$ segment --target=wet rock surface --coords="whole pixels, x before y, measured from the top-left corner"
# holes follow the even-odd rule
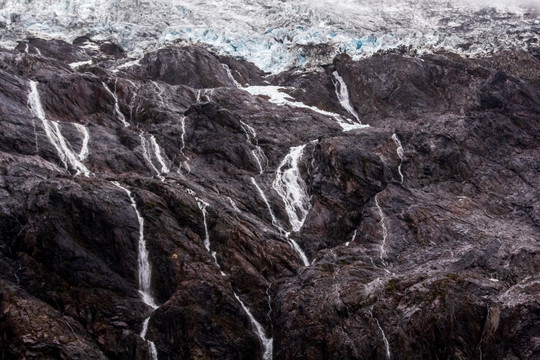
[[[79,38],[72,44],[30,38],[12,51],[0,50],[0,359],[146,359],[152,356],[149,340],[155,344],[158,359],[270,359],[259,334],[273,339],[273,359],[540,359],[540,251],[540,61],[531,53],[511,51],[473,60],[446,53],[414,57],[388,53],[357,61],[340,54],[332,63],[309,72],[294,70],[269,77],[247,61],[215,55],[195,46],[164,48],[132,64],[115,45]],[[154,311],[141,299],[139,251],[143,234],[151,267],[151,291],[158,307]],[[356,121],[338,98],[336,71],[347,86],[351,106],[366,126],[344,132],[337,120],[346,117]],[[293,105],[251,92],[249,86],[281,86]],[[147,333],[142,337],[143,323],[149,317]]]

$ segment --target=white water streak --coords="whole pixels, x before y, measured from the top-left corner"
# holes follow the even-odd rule
[[[125,127],[129,127],[130,125],[126,120],[124,115],[123,114],[120,110],[118,96],[117,98],[116,92],[117,80],[119,79],[115,79],[115,85],[114,92],[111,91],[105,83],[106,82],[102,82],[102,83],[104,87],[111,96],[113,96],[115,103],[114,108],[117,116],[124,126]]]
[[[385,263],[386,249],[385,249],[388,233],[388,231],[386,223],[386,219],[383,211],[379,203],[378,198],[379,194],[378,193],[375,197],[375,204],[378,210],[380,218],[380,222],[383,234],[383,239],[381,243],[380,248],[379,256],[384,265]]]
[[[369,127],[370,126],[357,123],[338,114],[322,110],[316,107],[307,105],[301,102],[295,101],[291,96],[284,92],[285,88],[276,86],[250,86],[242,88],[253,95],[259,95],[269,97],[269,101],[280,106],[287,106],[299,108],[309,109],[313,111],[332,118],[337,121],[344,131],[349,131],[361,128]]]
[[[48,120],[45,114],[37,87],[37,82],[33,81],[30,81],[30,88],[31,90],[28,96],[28,104],[30,109],[34,116],[41,120],[45,132],[48,139],[55,149],[66,170],[70,167],[76,171],[76,175],[83,174],[88,177],[91,173],[81,161],[78,155],[74,153],[61,133],[60,124],[55,121]]]
[[[161,87],[156,81],[152,81],[152,84],[156,87],[159,92],[157,93],[157,97],[158,97],[161,104],[164,105],[165,105],[165,102],[162,96],[164,92],[164,88]]]
[[[222,276],[227,276],[222,270],[219,264],[217,259],[217,255],[215,251],[211,251],[210,245],[210,238],[207,223],[207,210],[206,210],[209,205],[208,203],[197,197],[195,192],[191,189],[187,189],[187,192],[194,197],[201,212],[203,216],[203,221],[205,233],[205,237],[203,241],[204,245],[207,250],[211,255]]]
[[[264,192],[253,177],[251,177],[251,181],[258,191],[261,197],[265,203],[270,214],[272,221],[273,226],[279,231],[281,235],[283,235],[289,244],[292,248],[298,254],[305,266],[309,266],[310,264],[309,260],[306,255],[298,244],[292,239],[290,239],[290,232],[286,232],[283,228],[278,221]]]
[[[158,360],[158,355],[155,343],[147,339],[146,338],[150,317],[149,317],[144,321],[142,330],[140,334],[141,338],[147,341],[150,354],[152,360]]]
[[[155,310],[158,307],[152,295],[151,288],[151,265],[149,261],[149,254],[146,245],[146,241],[144,235],[144,219],[138,210],[136,202],[131,193],[131,191],[121,185],[116,181],[112,181],[113,184],[124,191],[128,196],[138,219],[139,227],[138,256],[138,271],[139,289],[143,302],[148,306]]]
[[[150,143],[151,141],[154,156],[157,159],[161,166],[161,171],[155,166],[150,155],[149,146],[145,137],[143,133],[140,133],[139,136],[141,140],[141,146],[143,150],[143,156],[146,161],[151,167],[154,171],[159,179],[163,182],[166,179],[161,175],[164,173],[168,173],[169,169],[166,165],[161,155],[161,151],[159,146],[152,134],[150,137]]]
[[[277,228],[281,233],[285,233],[284,229],[281,226],[277,220],[277,219],[264,192],[253,177],[251,177],[251,181],[253,184],[257,189],[261,197],[265,203],[270,214],[272,221],[273,226]]]
[[[235,86],[235,87],[240,88],[242,88],[242,85],[236,80],[232,74],[232,72],[230,68],[227,64],[221,64],[222,66],[226,71],[228,76],[231,80]]]
[[[181,126],[182,130],[181,139],[182,145],[180,151],[183,156],[187,159],[190,159],[184,154],[185,142],[185,137],[186,133],[185,124],[186,117],[184,116],[182,116],[181,121]]]
[[[305,183],[301,176],[298,164],[306,144],[296,147],[292,147],[281,163],[276,171],[276,177],[272,184],[273,188],[280,196],[285,206],[285,209],[288,215],[293,233],[300,230],[311,208],[310,198],[308,197]],[[287,170],[283,168],[288,167]]]
[[[93,60],[86,60],[88,61],[83,61],[71,63],[68,65],[74,70],[75,70],[82,66],[87,65],[91,65],[93,62]]]
[[[385,333],[380,324],[377,318],[373,317],[373,314],[372,316],[376,322],[379,329],[382,335],[383,340],[385,347],[386,356],[387,360],[390,360],[391,358],[391,353],[389,343]]]
[[[242,121],[240,121],[241,126],[245,133],[248,142],[256,148],[251,152],[258,166],[260,175],[264,174],[264,169],[268,163],[268,159],[265,154],[261,147],[258,145],[257,134],[254,128]],[[266,164],[263,168],[263,161]]]
[[[355,229],[353,234],[351,240],[345,243],[346,246],[349,246],[352,241],[353,243],[356,238],[357,234],[357,230]]]
[[[397,152],[398,156],[400,159],[400,163],[398,167],[398,170],[401,180],[402,185],[404,181],[404,177],[401,170],[402,164],[404,157],[404,150],[400,140],[395,132],[392,136],[392,138],[395,143],[397,147]]]
[[[88,145],[90,136],[88,130],[85,126],[81,124],[75,123],[76,127],[83,136],[83,139],[80,152],[79,151],[78,157],[80,161],[84,161],[88,156],[89,154],[89,150]]]
[[[241,305],[243,309],[247,315],[255,329],[255,332],[259,338],[263,346],[264,351],[263,356],[263,360],[271,360],[273,351],[273,342],[272,338],[268,338],[261,324],[256,320],[247,307],[235,292],[233,292],[235,297]]]
[[[234,211],[237,211],[235,212],[241,213],[241,211],[237,206],[237,205],[232,198],[227,196],[228,199]]]
[[[350,102],[350,98],[347,86],[343,79],[336,70],[335,72],[334,70],[333,75],[337,82],[334,82],[336,95],[340,103],[345,110],[355,117],[358,122],[361,122],[358,114]]]
[[[207,213],[206,209],[209,205],[209,204],[200,199],[196,197],[196,199],[198,206],[202,213],[205,232],[204,245],[206,249],[210,252],[210,241],[209,234],[207,226]]]
[[[161,153],[162,149],[161,148],[158,144],[154,136],[155,135],[150,135],[150,140],[153,146],[155,156],[161,166],[161,173],[168,173],[171,171],[170,170],[166,164],[164,159]]]

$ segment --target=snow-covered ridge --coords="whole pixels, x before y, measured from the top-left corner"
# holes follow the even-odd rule
[[[221,53],[246,58],[264,70],[276,72],[292,67],[326,62],[338,52],[346,52],[355,58],[369,55],[379,50],[409,45],[420,50],[447,49],[474,55],[512,46],[525,47],[528,39],[537,37],[540,30],[538,13],[528,8],[540,1],[488,1],[398,0],[335,0],[317,1],[295,0],[251,0],[210,1],[192,0],[44,0],[38,1],[0,0],[0,25],[6,25],[0,35],[0,43],[12,46],[15,41],[29,37],[58,38],[70,41],[85,34],[96,40],[109,40],[119,44],[134,57],[177,40],[207,44]],[[313,45],[330,44],[325,52],[314,49]]]

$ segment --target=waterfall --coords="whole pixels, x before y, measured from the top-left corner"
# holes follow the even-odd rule
[[[164,105],[165,105],[165,102],[162,96],[164,91],[164,89],[155,81],[151,81],[151,82],[156,88],[159,92],[157,93],[157,97],[158,97],[161,104]]]
[[[264,172],[263,163],[264,161],[268,165],[268,160],[262,148],[258,145],[257,134],[254,128],[242,121],[240,121],[241,126],[245,133],[248,142],[256,148],[251,151],[252,154],[257,163],[259,169],[259,173],[261,176]]]
[[[87,128],[81,124],[75,123],[76,127],[83,136],[83,139],[80,152],[79,151],[78,157],[80,161],[83,161],[88,157],[89,153],[88,145],[90,136]]]
[[[129,190],[116,181],[112,181],[113,184],[124,191],[128,196],[133,207],[138,220],[139,226],[138,257],[138,270],[139,292],[144,303],[153,310],[157,309],[158,307],[155,300],[152,295],[151,288],[151,265],[149,261],[149,254],[146,246],[146,242],[144,236],[144,219],[139,212],[134,198]],[[154,343],[151,341],[146,339],[146,335],[150,318],[149,316],[144,322],[140,337],[147,341],[152,360],[157,360],[157,350]]]
[[[259,338],[264,349],[263,360],[272,360],[272,346],[273,342],[272,337],[268,339],[262,326],[253,316],[250,311],[235,292],[233,291],[235,297],[241,305],[242,308],[247,315],[254,327],[255,332]],[[198,197],[197,197],[195,192],[190,189],[185,190],[191,195],[194,196],[198,206],[202,213],[205,233],[204,245],[208,252],[210,252],[213,257],[216,264],[219,269],[222,276],[227,276],[227,274],[223,272],[217,260],[216,252],[212,252],[210,248],[210,240],[207,223],[207,213],[206,208],[210,205]],[[228,199],[232,202],[232,199]]]
[[[229,202],[231,206],[235,212],[241,213],[241,211],[238,207],[237,205],[231,197],[227,196]]]
[[[210,243],[209,234],[207,226],[207,222],[206,213],[207,215],[206,208],[207,208],[209,204],[203,201],[198,198],[196,198],[197,204],[202,213],[205,232],[205,236],[204,243],[205,248],[210,252]]]
[[[374,317],[371,310],[369,310],[369,312],[371,316],[375,321],[381,333],[383,342],[385,346],[386,359],[389,360],[391,359],[391,353],[389,343],[385,333],[380,324],[377,318]]]
[[[279,233],[285,233],[284,229],[281,227],[275,216],[268,200],[264,192],[253,177],[251,177],[251,181],[253,184],[257,189],[261,197],[265,203],[270,214],[272,220],[272,224],[281,232]]]
[[[204,245],[206,249],[211,255],[222,276],[226,276],[218,262],[216,252],[211,250],[210,245],[210,238],[207,223],[207,210],[206,210],[209,205],[208,203],[197,197],[195,192],[191,189],[187,189],[187,192],[194,197],[201,212],[203,216],[203,221],[205,233],[205,237],[203,241]]]
[[[385,249],[388,233],[385,216],[383,211],[379,203],[378,198],[379,194],[378,193],[375,197],[375,204],[378,210],[380,217],[380,222],[383,234],[383,239],[381,243],[380,248],[379,256],[383,264],[386,265],[386,264],[384,259],[386,255],[386,251]]]
[[[84,132],[83,147],[80,154],[75,154],[64,137],[61,132],[60,124],[58,122],[47,119],[41,101],[38,89],[37,88],[37,82],[33,81],[30,81],[30,88],[31,90],[28,96],[28,105],[34,116],[41,120],[44,129],[47,137],[55,149],[61,161],[66,169],[72,168],[76,171],[76,175],[83,174],[88,177],[91,173],[82,162],[81,156],[88,152],[87,148],[89,136],[87,129],[82,125],[78,124],[75,126],[80,130],[82,126]]]
[[[346,84],[342,78],[337,71],[333,71],[333,75],[336,80],[334,83],[336,95],[342,107],[348,112],[355,117],[358,122],[361,122],[358,114],[350,102],[349,92]]]
[[[402,185],[404,181],[404,177],[402,173],[401,168],[404,157],[404,150],[400,140],[395,132],[392,136],[392,138],[395,143],[397,147],[397,154],[400,159],[400,162],[398,168],[398,170],[401,180]]]
[[[346,246],[349,246],[351,242],[353,242],[356,238],[357,234],[357,230],[355,229],[353,234],[351,240],[345,243]]]
[[[272,338],[268,338],[265,333],[264,329],[260,323],[256,320],[247,307],[242,301],[236,293],[233,293],[235,297],[241,305],[244,311],[247,315],[255,329],[255,332],[259,338],[263,347],[264,351],[263,356],[263,360],[271,360],[273,351],[273,342]]]
[[[369,127],[369,125],[364,125],[345,118],[338,114],[322,110],[316,107],[307,105],[301,102],[296,101],[288,94],[282,91],[286,89],[286,88],[275,86],[248,86],[248,87],[241,88],[253,95],[261,95],[269,98],[269,102],[282,106],[287,106],[308,109],[334,119],[341,126],[343,131],[349,131],[360,128]]]
[[[137,95],[138,90],[138,86],[132,81],[128,79],[126,80],[133,86],[135,90],[132,93],[132,95],[129,102],[129,111],[130,109],[129,116],[129,120],[132,121],[133,119],[133,109]],[[139,107],[136,107],[138,108],[134,111],[137,111]]]
[[[120,111],[118,98],[116,94],[117,79],[115,79],[115,85],[114,92],[111,91],[105,83],[106,82],[102,82],[102,84],[108,93],[114,98],[115,104],[114,106],[115,112],[118,118],[122,123],[125,127],[129,127],[131,125],[126,121],[125,117],[121,111]]]
[[[163,182],[165,178],[161,175],[170,172],[170,170],[166,164],[164,159],[161,153],[161,149],[153,135],[149,136],[153,156],[157,161],[161,167],[159,170],[155,165],[151,157],[150,152],[150,148],[144,135],[144,133],[140,133],[139,136],[141,140],[141,144],[143,151],[143,156],[146,161],[151,167],[154,171],[159,179]]]
[[[285,209],[288,215],[291,226],[293,232],[297,232],[301,229],[311,207],[310,199],[307,194],[306,185],[301,176],[298,164],[306,144],[296,147],[292,147],[281,163],[276,171],[276,177],[272,184],[273,188],[280,196],[285,206]],[[287,170],[283,168],[288,167]]]
[[[186,130],[185,125],[186,117],[184,116],[183,115],[180,121],[182,130],[181,139],[182,145],[180,149],[180,152],[183,158],[180,163],[179,167],[177,171],[180,175],[182,167],[186,168],[186,169],[189,174],[190,170],[190,167],[188,161],[190,160],[188,156],[186,156],[184,152],[185,146],[185,140]]]
[[[161,173],[166,173],[170,172],[170,171],[167,165],[166,165],[161,153],[161,148],[158,144],[154,136],[155,135],[150,135],[150,140],[153,146],[154,152],[154,154],[158,161],[161,166]]]
[[[157,349],[154,342],[146,339],[146,336],[148,328],[150,317],[147,317],[143,323],[143,327],[141,332],[140,335],[141,338],[147,341],[150,354],[152,360],[158,360],[158,356]]]
[[[158,308],[151,293],[151,265],[149,262],[149,254],[147,250],[146,243],[144,236],[144,219],[139,212],[134,198],[129,190],[121,185],[116,181],[112,181],[113,184],[124,191],[128,196],[136,214],[138,220],[139,226],[138,256],[138,269],[139,291],[145,304],[154,309]]]
[[[270,214],[272,221],[273,226],[279,231],[281,235],[283,235],[289,244],[297,254],[298,254],[305,266],[309,266],[310,264],[309,260],[306,255],[298,244],[294,240],[290,238],[290,232],[286,232],[280,224],[276,218],[274,214],[270,204],[264,192],[253,177],[251,177],[251,181],[258,191],[261,197],[265,203]]]
[[[226,70],[228,76],[231,80],[235,86],[235,87],[240,88],[242,88],[242,85],[236,80],[232,74],[230,67],[226,64],[221,63],[222,67]]]

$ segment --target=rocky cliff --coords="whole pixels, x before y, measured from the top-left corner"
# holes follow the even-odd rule
[[[268,75],[245,60],[217,55],[197,46],[171,46],[147,54],[138,62],[128,62],[121,47],[80,37],[72,43],[29,39],[13,50],[0,50],[0,359],[539,359],[540,353],[540,62],[535,52],[503,51],[481,58],[466,58],[446,52],[416,57],[399,50],[356,61],[341,53],[328,65]]]

